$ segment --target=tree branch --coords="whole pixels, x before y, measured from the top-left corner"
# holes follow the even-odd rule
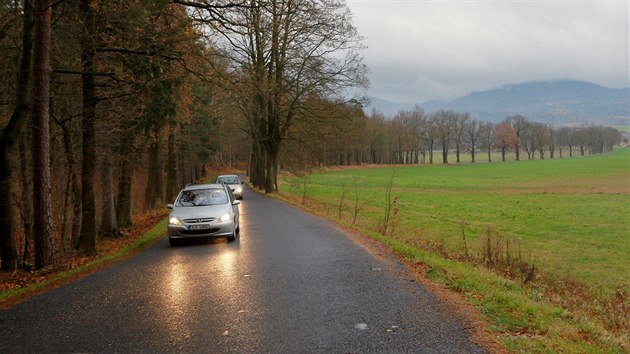
[[[107,52],[120,53],[139,55],[152,56],[157,56],[166,59],[173,60],[177,60],[181,59],[181,55],[176,56],[164,54],[159,51],[141,50],[130,49],[124,48],[96,48],[96,52],[103,53]]]

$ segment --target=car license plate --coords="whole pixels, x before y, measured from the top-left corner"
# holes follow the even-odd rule
[[[210,227],[210,225],[208,224],[201,224],[199,225],[191,225],[189,226],[189,230],[200,230],[209,229]]]

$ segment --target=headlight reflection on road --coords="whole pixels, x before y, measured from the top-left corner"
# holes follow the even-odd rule
[[[230,277],[234,276],[235,255],[233,251],[226,251],[228,252],[223,252],[219,257],[219,262],[222,272],[225,277]]]
[[[166,326],[166,331],[173,341],[185,340],[191,337],[192,333],[186,315],[190,300],[190,285],[188,282],[185,262],[175,261],[168,269],[163,287],[164,293],[164,306],[160,313],[162,319],[162,323]]]

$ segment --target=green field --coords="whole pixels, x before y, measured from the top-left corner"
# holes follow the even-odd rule
[[[614,126],[612,127],[622,132],[630,132],[630,125],[620,125],[616,126]]]
[[[391,197],[397,200],[390,222],[395,230],[387,236],[406,245],[419,246],[418,239],[442,245],[450,253],[463,255],[464,245],[461,234],[461,224],[464,220],[469,253],[481,253],[481,239],[489,227],[504,236],[517,241],[523,258],[534,264],[547,279],[570,280],[585,286],[596,307],[615,293],[616,289],[627,289],[630,282],[630,148],[621,148],[610,154],[549,160],[523,161],[452,165],[424,165],[340,170],[314,174],[305,177],[284,179],[280,187],[287,196],[299,202],[305,197],[305,203],[348,225],[353,217],[355,205],[360,206],[355,227],[369,233],[377,230],[384,217],[386,208],[386,186],[392,180]],[[338,217],[341,204],[341,218]]]

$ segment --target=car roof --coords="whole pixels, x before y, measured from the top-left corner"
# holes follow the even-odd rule
[[[195,184],[187,185],[184,189],[184,190],[188,190],[207,189],[222,189],[225,187],[221,184],[214,183],[210,184]]]
[[[227,177],[238,177],[238,175],[232,174],[227,174],[225,175],[220,175],[216,178]]]

